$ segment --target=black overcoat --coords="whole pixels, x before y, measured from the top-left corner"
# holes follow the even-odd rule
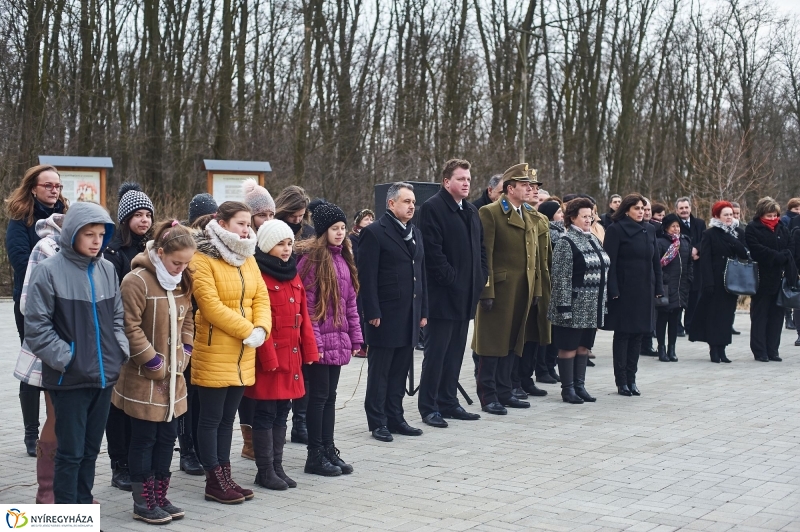
[[[660,295],[663,290],[662,274],[659,255],[656,244],[656,233],[654,227],[647,222],[637,223],[626,216],[607,228],[603,246],[610,259],[610,266],[608,284],[608,315],[603,328],[623,333],[638,334],[649,333],[655,329],[655,295]]]
[[[723,229],[712,227],[705,232],[699,247],[700,259],[695,263],[702,272],[701,292],[689,333],[689,340],[706,342],[712,345],[729,345],[732,340],[732,329],[738,296],[727,292],[724,286],[724,273],[728,258],[747,259],[747,250],[739,239],[726,233]]]
[[[691,241],[691,245],[699,250],[702,239],[707,227],[705,222],[702,218],[698,218],[690,214],[689,222],[689,226],[688,228],[682,219],[680,223],[681,234],[687,235]],[[695,261],[695,268],[694,277],[692,285],[692,291],[700,291],[702,284],[702,271],[697,265],[697,261]]]
[[[662,278],[664,287],[670,303],[664,307],[659,307],[658,310],[673,310],[679,308],[687,308],[690,289],[693,276],[693,268],[695,261],[692,260],[691,253],[692,246],[688,236],[681,234],[679,254],[668,264],[662,267]],[[663,257],[671,245],[671,239],[665,233],[661,232],[657,240],[659,256]]]
[[[758,263],[759,273],[758,295],[778,295],[784,270],[789,262],[789,231],[784,225],[779,223],[773,232],[759,220],[753,220],[746,226],[745,233],[746,243],[753,259]]]
[[[359,294],[361,301],[365,324],[366,343],[370,346],[395,348],[416,345],[418,338],[420,320],[428,317],[428,308],[423,240],[420,230],[412,225],[413,235],[416,244],[413,258],[398,231],[392,224],[397,223],[385,215],[362,230],[359,237],[358,274],[360,286]],[[380,318],[380,326],[376,327],[367,322]]]
[[[488,189],[484,189],[481,196],[477,200],[471,203],[479,210],[484,206],[489,205],[494,202],[490,198],[488,193]]]
[[[480,294],[488,279],[488,272],[485,249],[483,243],[483,231],[477,209],[466,200],[462,201],[463,213],[448,191],[443,189],[429,199],[421,206],[420,227],[425,243],[425,263],[427,275],[429,319],[468,320],[474,318]]]

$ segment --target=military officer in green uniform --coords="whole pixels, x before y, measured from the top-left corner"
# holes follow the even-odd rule
[[[513,396],[511,380],[515,357],[521,356],[525,340],[526,324],[530,310],[542,293],[540,266],[538,254],[538,225],[533,216],[534,209],[523,201],[533,186],[527,163],[521,163],[510,168],[503,174],[503,193],[497,201],[480,209],[479,214],[483,226],[489,278],[481,294],[475,320],[472,348],[479,357],[476,377],[478,394],[483,410],[488,413],[503,415],[507,413],[506,407],[527,408],[530,404]]]

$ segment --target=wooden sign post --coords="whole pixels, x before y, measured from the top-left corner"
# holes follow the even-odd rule
[[[218,204],[228,201],[242,201],[244,197],[241,187],[243,180],[250,178],[256,179],[260,186],[264,186],[266,172],[271,172],[270,162],[262,161],[208,160],[204,160],[204,167],[207,172],[207,189]]]
[[[61,177],[61,182],[64,187],[62,191],[63,196],[72,203],[78,201],[91,201],[106,206],[106,193],[107,173],[108,169],[113,168],[112,158],[105,157],[53,156],[39,155],[39,163],[51,165],[56,167]]]

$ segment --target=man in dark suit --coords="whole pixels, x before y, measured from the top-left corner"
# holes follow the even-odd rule
[[[486,188],[479,199],[472,203],[478,209],[486,205],[488,205],[496,201],[502,193],[503,187],[502,174],[496,174],[491,177]]]
[[[681,220],[681,234],[685,234],[690,238],[692,245],[692,260],[696,262],[699,258],[698,251],[703,234],[707,228],[704,220],[691,214],[692,210],[691,198],[685,197],[681,197],[675,202],[676,213]],[[700,271],[695,262],[695,274],[692,283],[683,322],[684,328],[687,332],[691,327],[691,323],[700,295],[702,283]]]
[[[609,206],[609,211],[601,215],[600,223],[606,230],[613,222],[612,217],[621,204],[622,198],[619,194],[614,194],[610,197]]]
[[[392,432],[413,437],[421,435],[422,430],[409,426],[405,419],[402,404],[405,392],[405,382],[413,357],[419,328],[427,324],[428,308],[424,263],[423,240],[419,229],[411,223],[415,209],[415,197],[412,185],[400,182],[390,186],[387,192],[387,211],[381,218],[361,231],[358,261],[360,292],[365,322],[366,342],[368,346],[368,373],[365,402],[365,410],[370,431],[375,439],[386,442],[393,441]]]
[[[453,159],[446,162],[442,172],[442,189],[422,205],[420,216],[420,228],[424,238],[429,308],[422,372],[420,380],[418,407],[424,422],[433,427],[448,427],[444,418],[468,420],[480,419],[480,415],[469,413],[460,406],[456,395],[459,375],[464,353],[470,320],[474,318],[479,297],[488,277],[482,227],[477,209],[466,200],[470,187],[470,163],[462,159]]]

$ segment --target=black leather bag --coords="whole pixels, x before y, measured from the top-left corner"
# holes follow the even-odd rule
[[[796,284],[793,288],[788,282],[788,278],[784,277],[781,284],[776,303],[780,307],[792,309],[800,309],[800,284]]]
[[[744,295],[751,296],[756,294],[759,282],[758,263],[750,259],[748,254],[748,260],[744,261],[732,258],[728,258],[724,274],[724,285],[727,292],[737,295]]]
[[[662,292],[663,295],[659,298],[655,298],[655,308],[665,308],[669,306],[669,299],[668,290],[666,286],[664,286]]]

